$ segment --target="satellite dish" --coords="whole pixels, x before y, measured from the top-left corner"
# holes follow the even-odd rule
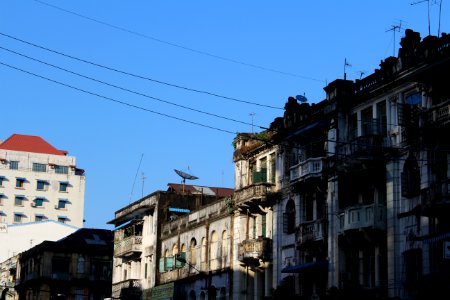
[[[183,192],[184,194],[184,189],[185,181],[186,179],[190,180],[194,180],[199,178],[195,176],[179,170],[175,169],[174,170],[181,178],[182,176]]]
[[[195,176],[184,172],[176,169],[173,170],[179,175],[179,176],[183,178],[183,181],[187,179],[192,180],[198,179],[199,178]]]
[[[302,103],[306,103],[308,101],[307,98],[303,95],[298,95],[294,98],[296,98],[296,100]]]

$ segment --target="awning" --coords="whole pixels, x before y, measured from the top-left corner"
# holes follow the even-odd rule
[[[59,198],[58,200],[62,202],[67,202],[68,204],[69,200],[65,198]]]
[[[5,197],[7,197],[2,193],[0,193],[0,198]]]
[[[286,267],[281,270],[281,273],[299,273],[307,270],[318,269],[326,269],[328,265],[328,262],[324,261],[316,261],[312,262],[309,262],[302,264],[291,266]]]
[[[14,215],[22,216],[26,216],[24,213],[20,212],[14,212]]]
[[[68,186],[69,182],[67,181],[60,181],[61,184],[67,184]]]
[[[45,215],[43,214],[35,214],[35,217],[45,217]]]
[[[169,207],[169,212],[187,213],[190,213],[190,210],[189,209],[175,208]]]
[[[7,215],[2,211],[0,211],[0,215],[5,216]]]
[[[124,227],[132,222],[132,220],[128,220],[130,221],[125,222],[118,226],[113,229],[113,230],[117,230]]]
[[[68,219],[68,217],[66,216],[58,216],[58,219]]]
[[[16,177],[17,180],[26,181],[27,181],[27,179],[23,177]]]
[[[15,198],[23,199],[27,198],[23,195],[15,195]]]
[[[48,183],[48,180],[44,180],[38,179],[37,182]]]

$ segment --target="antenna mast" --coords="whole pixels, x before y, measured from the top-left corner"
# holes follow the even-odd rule
[[[396,46],[395,39],[396,41],[395,37],[395,33],[396,31],[400,32],[400,30],[402,27],[402,22],[401,19],[399,25],[392,25],[391,28],[386,31],[386,32],[391,31],[393,31],[393,35],[394,39],[393,44],[393,54],[394,58],[396,56],[395,52],[396,48],[395,48]]]

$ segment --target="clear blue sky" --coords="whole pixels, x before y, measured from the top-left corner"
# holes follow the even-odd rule
[[[422,38],[430,33],[437,36],[439,28],[439,1],[372,0],[308,1],[110,1],[2,0],[0,4],[0,80],[1,117],[0,139],[4,140],[14,133],[40,136],[59,149],[69,150],[69,154],[77,157],[78,166],[86,170],[85,227],[113,228],[105,222],[113,219],[115,211],[156,190],[167,190],[167,183],[182,183],[174,169],[187,171],[200,178],[186,183],[208,186],[234,187],[232,142],[236,132],[262,131],[259,126],[268,127],[275,117],[282,116],[284,104],[289,96],[305,95],[311,103],[323,101],[325,84],[343,76],[345,59],[351,65],[346,68],[348,79],[355,79],[373,72],[384,58],[397,53],[399,41],[407,27],[419,32]],[[443,1],[439,32],[449,33],[450,2]],[[428,2],[430,9],[430,22],[428,22]]]

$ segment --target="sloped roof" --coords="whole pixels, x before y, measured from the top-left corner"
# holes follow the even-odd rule
[[[168,185],[169,187],[168,191],[176,192],[181,194],[184,190],[184,193],[193,194],[201,194],[206,195],[215,196],[219,198],[229,197],[233,195],[234,190],[230,188],[218,187],[212,187],[192,185],[182,184],[169,183]]]
[[[39,136],[35,136],[18,134],[14,134],[0,144],[0,149],[28,152],[48,154],[59,155],[64,155],[64,156],[68,154],[68,152],[64,150],[59,150],[54,147]]]

